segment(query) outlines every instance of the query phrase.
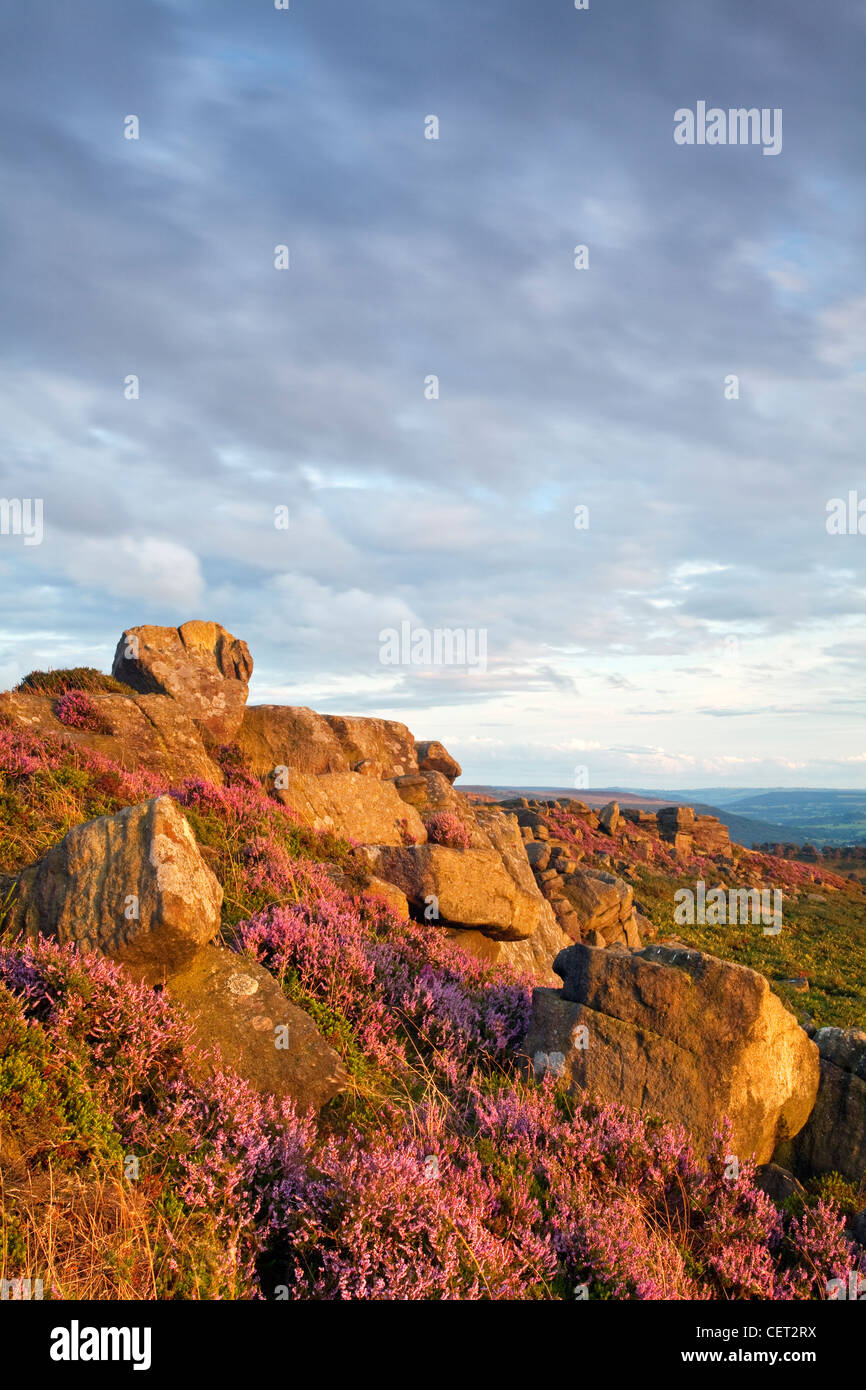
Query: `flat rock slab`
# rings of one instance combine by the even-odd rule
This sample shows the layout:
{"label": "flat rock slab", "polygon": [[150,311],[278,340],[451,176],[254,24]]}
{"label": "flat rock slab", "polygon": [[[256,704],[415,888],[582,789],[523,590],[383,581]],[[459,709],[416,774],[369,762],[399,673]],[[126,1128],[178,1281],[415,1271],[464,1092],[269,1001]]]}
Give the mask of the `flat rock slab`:
{"label": "flat rock slab", "polygon": [[9,925],[32,936],[40,934],[76,944],[81,950],[96,950],[125,964],[135,976],[154,984],[183,965],[219,932],[223,888],[202,857],[190,825],[171,797],[162,796],[75,827],[40,861],[18,876]]}
{"label": "flat rock slab", "polygon": [[364,844],[402,845],[407,837],[422,843],[428,838],[423,822],[417,811],[400,797],[393,783],[350,772],[317,775],[299,772],[289,772],[287,787],[277,793],[279,800],[296,812],[304,824],[318,830],[326,830]]}
{"label": "flat rock slab", "polygon": [[12,692],[0,694],[0,711],[16,724],[40,734],[52,734],[69,745],[89,748],[129,770],[144,769],[164,778],[168,784],[177,783],[186,778],[200,778],[222,784],[223,774],[206,752],[198,727],[182,706],[169,696],[108,693],[90,695],[102,726],[99,732],[66,726],[56,716],[57,700],[50,696]]}
{"label": "flat rock slab", "polygon": [[754,1154],[759,1163],[769,1162],[779,1142],[796,1134],[807,1121],[818,1090],[818,1050],[758,973],[682,947],[660,945],[633,950],[574,945],[557,957],[554,968],[563,981],[562,990],[536,989],[533,1000],[533,1022],[525,1045],[528,1055],[562,1053],[571,1085],[604,1101],[616,1101],[685,1126],[702,1152],[709,1150],[713,1132],[726,1114],[733,1126],[732,1151],[743,1160]]}
{"label": "flat rock slab", "polygon": [[216,1049],[224,1064],[242,1076],[260,1093],[291,1098],[301,1110],[320,1108],[347,1085],[348,1077],[339,1055],[328,1045],[309,1015],[289,1002],[275,978],[262,965],[218,947],[206,947],[198,952],[185,970],[169,977],[164,985],[170,998],[185,1009],[193,1020],[197,1043],[205,1050]]}

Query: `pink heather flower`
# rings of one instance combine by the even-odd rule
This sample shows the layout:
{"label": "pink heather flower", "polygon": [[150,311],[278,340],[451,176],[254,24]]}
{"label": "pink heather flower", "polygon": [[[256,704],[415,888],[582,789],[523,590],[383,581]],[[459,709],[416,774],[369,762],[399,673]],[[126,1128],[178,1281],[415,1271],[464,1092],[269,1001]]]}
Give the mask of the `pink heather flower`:
{"label": "pink heather flower", "polygon": [[465,826],[456,814],[442,811],[423,818],[429,841],[433,843],[454,848],[469,848],[471,843],[470,837]]}
{"label": "pink heather flower", "polygon": [[66,726],[95,732],[104,732],[106,727],[98,706],[91,696],[81,690],[73,689],[61,695],[56,701],[55,712],[58,720]]}

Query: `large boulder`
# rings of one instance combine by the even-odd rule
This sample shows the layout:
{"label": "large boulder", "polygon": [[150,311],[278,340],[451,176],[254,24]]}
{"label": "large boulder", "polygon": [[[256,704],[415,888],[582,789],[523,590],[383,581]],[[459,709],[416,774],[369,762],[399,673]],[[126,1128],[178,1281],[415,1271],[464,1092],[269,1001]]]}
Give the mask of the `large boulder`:
{"label": "large boulder", "polygon": [[440,742],[435,740],[416,742],[415,747],[419,772],[435,771],[445,776],[451,783],[462,774],[462,769],[458,762],[451,756]]}
{"label": "large boulder", "polygon": [[83,950],[96,950],[125,964],[135,976],[153,984],[187,964],[199,948],[212,940],[219,930],[223,889],[202,857],[188,821],[170,796],[161,796],[75,827],[37,863],[16,878],[8,919],[11,927],[33,937],[40,934],[78,945]]}
{"label": "large boulder", "polygon": [[[215,1048],[225,1065],[243,1076],[259,1093],[291,1097],[300,1109],[317,1109],[345,1087],[348,1078],[338,1054],[324,1040],[310,1016],[289,1002],[274,977],[258,963],[211,945],[197,952],[184,970],[169,976],[165,983],[166,992],[191,1015],[198,1044],[209,1052]],[[219,1063],[209,1059],[209,1070]]]}
{"label": "large boulder", "polygon": [[303,823],[317,830],[326,830],[364,844],[401,845],[407,842],[424,843],[427,837],[423,822],[415,809],[402,800],[392,782],[370,778],[351,772],[316,775],[289,771],[287,787],[277,791],[278,800],[296,812]]}
{"label": "large boulder", "polygon": [[208,738],[218,744],[233,742],[242,721],[253,664],[247,645],[214,622],[190,621],[177,628],[149,626],[132,627],[124,632],[117,646],[112,669],[114,676],[143,694],[164,694],[173,696]]}
{"label": "large boulder", "polygon": [[351,769],[373,778],[394,778],[418,771],[418,765],[414,739],[407,727],[399,722],[375,718],[328,715],[325,717],[341,746]]}
{"label": "large boulder", "polygon": [[251,771],[257,776],[264,778],[271,777],[276,769],[283,768],[315,774],[350,771],[350,764],[340,741],[325,717],[306,707],[261,705],[246,707],[236,741],[244,752]]}
{"label": "large boulder", "polygon": [[0,693],[0,714],[15,724],[41,734],[52,734],[68,744],[92,749],[126,768],[148,770],[172,784],[190,776],[220,783],[224,780],[221,770],[208,756],[196,725],[180,704],[168,696],[152,695],[93,694],[89,697],[97,715],[97,728],[70,727],[57,717],[58,702],[54,697],[23,692]]}
{"label": "large boulder", "polygon": [[780,1141],[798,1134],[815,1103],[819,1072],[817,1048],[759,974],[689,948],[660,944],[638,950],[604,949],[577,944],[562,952],[553,965],[563,982],[562,990],[537,989],[533,997],[533,1021],[525,1046],[530,1057],[564,1054],[564,1069],[574,1089],[588,1092],[603,1102],[619,1102],[684,1126],[692,1135],[700,1152],[706,1152],[724,1116],[733,1124],[732,1152],[743,1160],[754,1155],[759,1163],[769,1162]]}
{"label": "large boulder", "polygon": [[866,1174],[866,1031],[825,1027],[816,1032],[814,1040],[820,1055],[820,1081],[816,1103],[807,1122],[791,1142],[781,1148],[778,1160],[801,1177],[807,1178],[835,1171],[854,1183],[861,1182]]}
{"label": "large boulder", "polygon": [[544,903],[533,882],[532,889],[515,880],[499,849],[458,849],[430,843],[400,847],[377,845],[368,850],[370,867],[377,876],[399,887],[419,914],[431,906],[430,899],[435,898],[438,917],[429,918],[444,925],[476,927],[485,935],[504,940],[518,940],[532,936],[540,924]]}

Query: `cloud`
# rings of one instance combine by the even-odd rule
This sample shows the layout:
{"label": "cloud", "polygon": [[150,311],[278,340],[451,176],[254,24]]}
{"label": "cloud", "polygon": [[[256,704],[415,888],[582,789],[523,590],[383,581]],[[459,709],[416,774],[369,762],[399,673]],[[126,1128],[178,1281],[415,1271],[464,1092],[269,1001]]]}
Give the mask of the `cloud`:
{"label": "cloud", "polygon": [[204,594],[204,583],[197,557],[188,549],[169,541],[147,536],[140,540],[127,536],[111,540],[85,540],[75,547],[66,564],[67,574],[74,584],[87,588],[100,589],[108,582],[114,592],[140,601],[144,604],[169,603],[184,611],[199,604]]}

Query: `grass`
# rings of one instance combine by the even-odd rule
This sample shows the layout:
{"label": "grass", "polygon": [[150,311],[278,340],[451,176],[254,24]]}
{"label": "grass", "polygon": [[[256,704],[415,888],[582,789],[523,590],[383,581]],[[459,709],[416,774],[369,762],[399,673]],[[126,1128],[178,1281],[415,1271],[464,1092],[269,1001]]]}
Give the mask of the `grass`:
{"label": "grass", "polygon": [[[763,973],[775,991],[802,1022],[812,1019],[816,1026],[862,1027],[866,1018],[866,901],[859,887],[831,891],[795,892],[783,896],[782,931],[777,935],[764,935],[761,924],[680,924],[674,922],[674,893],[678,887],[694,888],[695,876],[668,877],[640,868],[632,874],[636,898],[662,936],[672,936],[695,948]],[[784,981],[805,976],[809,982],[808,994],[795,991]],[[737,876],[745,887],[748,881],[748,869],[741,868]],[[706,880],[708,889],[714,882],[709,875]]]}
{"label": "grass", "polygon": [[17,693],[58,696],[73,690],[80,690],[90,694],[103,693],[115,693],[130,695],[135,693],[131,687],[91,667],[76,667],[44,671],[36,670],[29,673],[14,687]]}

